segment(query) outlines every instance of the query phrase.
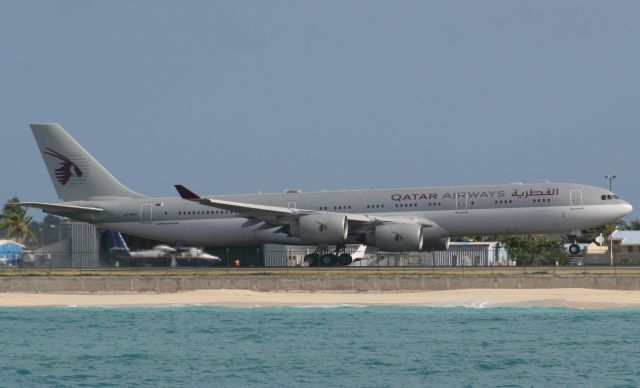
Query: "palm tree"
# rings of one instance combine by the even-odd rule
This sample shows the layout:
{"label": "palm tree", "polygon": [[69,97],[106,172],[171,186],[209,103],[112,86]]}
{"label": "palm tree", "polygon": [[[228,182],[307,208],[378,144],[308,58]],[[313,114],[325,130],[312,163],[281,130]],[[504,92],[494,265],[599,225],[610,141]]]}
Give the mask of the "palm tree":
{"label": "palm tree", "polygon": [[16,196],[8,201],[3,210],[2,218],[0,222],[0,230],[6,230],[6,238],[14,238],[20,243],[25,243],[30,240],[35,244],[37,244],[37,239],[33,231],[29,228],[29,224],[32,220],[32,216],[26,216],[27,208],[15,204],[20,202]]}

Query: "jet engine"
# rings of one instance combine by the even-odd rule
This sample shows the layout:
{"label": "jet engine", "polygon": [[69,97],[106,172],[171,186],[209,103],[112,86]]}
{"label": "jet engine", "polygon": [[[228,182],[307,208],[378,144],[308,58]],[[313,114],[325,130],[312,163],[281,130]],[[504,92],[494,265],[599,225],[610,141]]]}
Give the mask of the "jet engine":
{"label": "jet engine", "polygon": [[449,237],[434,239],[428,239],[424,239],[422,249],[424,251],[435,251],[448,250],[450,241]]}
{"label": "jet engine", "polygon": [[305,243],[316,244],[331,244],[342,243],[347,239],[348,233],[348,223],[346,215],[333,213],[320,213],[303,216],[289,225],[290,235],[300,237]]}
{"label": "jet engine", "polygon": [[397,223],[395,224],[384,224],[376,227],[373,233],[369,233],[367,237],[367,244],[374,245],[380,250],[385,251],[418,251],[422,250],[423,242],[423,234],[421,225],[410,223]]}

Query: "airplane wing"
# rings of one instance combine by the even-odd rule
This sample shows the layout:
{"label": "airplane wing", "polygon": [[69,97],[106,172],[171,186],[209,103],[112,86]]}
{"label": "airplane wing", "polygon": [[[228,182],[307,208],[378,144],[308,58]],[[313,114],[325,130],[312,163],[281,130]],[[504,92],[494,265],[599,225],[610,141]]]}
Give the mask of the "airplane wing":
{"label": "airplane wing", "polygon": [[19,203],[15,203],[15,205],[27,207],[37,208],[42,210],[48,213],[98,213],[103,212],[103,209],[94,207],[89,207],[70,205],[56,204],[33,202],[21,202]]}
{"label": "airplane wing", "polygon": [[235,212],[247,217],[253,217],[263,221],[274,221],[294,218],[298,214],[304,213],[305,215],[314,211],[305,210],[254,204],[228,201],[202,197],[194,193],[182,185],[175,185],[175,187],[182,198],[188,200],[204,205]]}
{"label": "airplane wing", "polygon": [[[295,209],[280,207],[230,201],[202,197],[196,194],[182,185],[174,185],[182,199],[189,200],[204,205],[231,211],[250,219],[242,226],[247,227],[255,225],[263,221],[268,225],[263,225],[262,228],[287,225],[294,220],[305,215],[317,213],[327,213],[315,210]],[[417,223],[423,226],[428,227],[436,225],[429,220],[419,217],[409,217],[405,216],[399,217],[383,217],[363,214],[345,213],[348,221],[361,226],[369,227],[387,223]]]}

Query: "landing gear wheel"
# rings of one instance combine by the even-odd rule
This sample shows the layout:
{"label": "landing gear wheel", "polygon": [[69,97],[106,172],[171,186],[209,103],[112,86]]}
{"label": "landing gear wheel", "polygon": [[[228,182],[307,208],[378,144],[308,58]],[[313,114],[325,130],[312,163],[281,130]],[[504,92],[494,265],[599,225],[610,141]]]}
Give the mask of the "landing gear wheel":
{"label": "landing gear wheel", "polygon": [[581,249],[579,245],[574,243],[569,246],[569,252],[573,255],[577,255],[580,253]]}
{"label": "landing gear wheel", "polygon": [[343,266],[347,266],[353,262],[353,260],[350,254],[345,253],[338,255],[338,263]]}
{"label": "landing gear wheel", "polygon": [[303,259],[309,263],[309,267],[317,266],[318,264],[318,255],[315,253],[310,253],[312,254],[307,254]]}
{"label": "landing gear wheel", "polygon": [[337,256],[333,254],[326,254],[321,257],[321,265],[326,266],[334,266],[337,264],[337,260],[338,260]]}

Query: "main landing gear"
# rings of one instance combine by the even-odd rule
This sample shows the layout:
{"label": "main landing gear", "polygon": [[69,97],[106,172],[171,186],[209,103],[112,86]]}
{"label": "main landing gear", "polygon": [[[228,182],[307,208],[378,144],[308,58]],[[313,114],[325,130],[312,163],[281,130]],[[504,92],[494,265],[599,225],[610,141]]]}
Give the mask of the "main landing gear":
{"label": "main landing gear", "polygon": [[305,256],[304,261],[308,262],[310,267],[315,267],[322,266],[326,267],[341,266],[347,266],[353,262],[351,255],[345,252],[344,253],[344,248],[340,248],[335,251],[331,251],[326,248],[319,248],[313,253],[309,254]]}

